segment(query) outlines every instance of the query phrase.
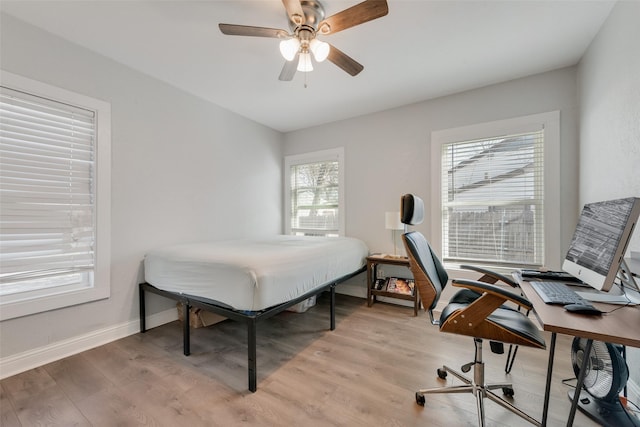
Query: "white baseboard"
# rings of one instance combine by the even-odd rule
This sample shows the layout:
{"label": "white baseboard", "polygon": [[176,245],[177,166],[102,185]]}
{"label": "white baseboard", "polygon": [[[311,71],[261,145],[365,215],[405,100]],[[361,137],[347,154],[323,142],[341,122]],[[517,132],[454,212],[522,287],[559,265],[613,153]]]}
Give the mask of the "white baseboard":
{"label": "white baseboard", "polygon": [[[124,323],[95,331],[35,349],[0,359],[0,380],[17,374],[61,359],[134,334],[140,331],[140,320],[133,320]],[[177,310],[173,308],[148,316],[146,322],[147,329],[155,327],[178,319]]]}

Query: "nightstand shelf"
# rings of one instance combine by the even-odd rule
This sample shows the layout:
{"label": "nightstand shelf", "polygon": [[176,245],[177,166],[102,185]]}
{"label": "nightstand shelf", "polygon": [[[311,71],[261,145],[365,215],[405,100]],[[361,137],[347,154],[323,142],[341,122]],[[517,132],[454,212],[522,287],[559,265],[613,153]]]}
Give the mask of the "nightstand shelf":
{"label": "nightstand shelf", "polygon": [[374,254],[367,257],[367,301],[369,308],[377,301],[377,297],[385,297],[411,301],[413,302],[414,314],[417,317],[420,304],[417,288],[414,291],[412,295],[402,294],[393,292],[389,292],[385,290],[377,290],[374,288],[379,264],[380,265],[391,265],[409,267],[409,261],[407,257],[396,257],[380,254]]}

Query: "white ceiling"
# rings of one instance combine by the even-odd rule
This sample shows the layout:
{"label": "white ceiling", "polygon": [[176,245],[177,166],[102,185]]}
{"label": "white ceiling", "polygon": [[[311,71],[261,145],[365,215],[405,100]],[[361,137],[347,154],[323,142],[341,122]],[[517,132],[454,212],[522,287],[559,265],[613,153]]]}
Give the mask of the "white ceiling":
{"label": "white ceiling", "polygon": [[[374,112],[576,64],[606,19],[615,1],[553,0],[464,0],[389,0],[389,15],[323,38],[365,66],[364,71],[352,77],[328,61],[317,65],[312,73],[297,73],[292,82],[280,82],[278,77],[284,61],[279,52],[277,39],[221,35],[217,26],[219,22],[289,29],[281,0],[234,1],[109,1],[103,0],[65,1],[1,0],[0,10],[184,90],[279,131],[285,132]],[[322,0],[327,17],[355,4],[358,0]]]}

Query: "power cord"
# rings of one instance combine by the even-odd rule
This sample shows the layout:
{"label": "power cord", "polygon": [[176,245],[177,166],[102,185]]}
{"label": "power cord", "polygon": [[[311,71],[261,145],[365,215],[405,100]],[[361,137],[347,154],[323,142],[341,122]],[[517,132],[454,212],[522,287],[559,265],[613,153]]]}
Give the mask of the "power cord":
{"label": "power cord", "polygon": [[622,294],[627,301],[627,303],[619,306],[611,310],[602,312],[603,315],[609,314],[614,312],[622,308],[632,306],[639,305],[631,300],[627,294],[627,290],[632,290],[638,293],[638,290],[626,285],[621,281],[613,283],[619,287],[622,292]]}

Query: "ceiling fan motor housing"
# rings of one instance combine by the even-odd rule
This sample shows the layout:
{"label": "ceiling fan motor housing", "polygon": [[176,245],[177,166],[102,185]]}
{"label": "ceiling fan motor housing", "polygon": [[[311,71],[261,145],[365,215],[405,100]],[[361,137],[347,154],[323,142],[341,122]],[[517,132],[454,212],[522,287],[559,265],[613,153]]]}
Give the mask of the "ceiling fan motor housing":
{"label": "ceiling fan motor housing", "polygon": [[304,15],[301,23],[297,23],[288,16],[289,26],[292,32],[295,33],[301,28],[308,27],[307,30],[311,30],[314,35],[318,30],[318,25],[325,17],[325,13],[323,5],[320,2],[311,0],[301,0],[301,5]]}

